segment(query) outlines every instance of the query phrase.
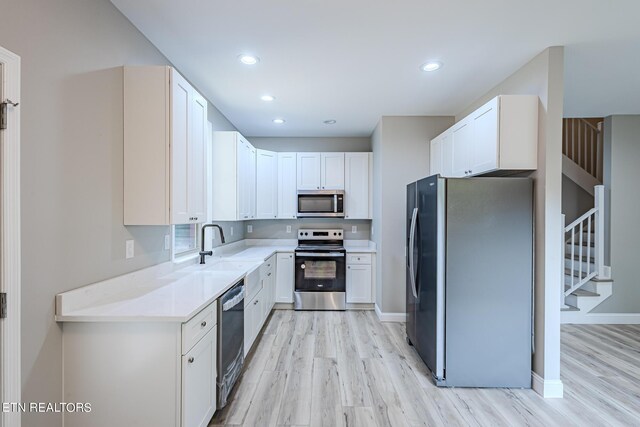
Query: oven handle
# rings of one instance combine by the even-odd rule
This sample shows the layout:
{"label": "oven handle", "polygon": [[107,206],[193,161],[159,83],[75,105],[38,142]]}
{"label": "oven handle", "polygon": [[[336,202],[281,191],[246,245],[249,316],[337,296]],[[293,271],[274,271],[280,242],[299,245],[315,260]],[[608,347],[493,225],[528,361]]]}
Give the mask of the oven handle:
{"label": "oven handle", "polygon": [[311,252],[296,252],[296,257],[344,257],[345,255],[344,253],[338,252],[321,253]]}

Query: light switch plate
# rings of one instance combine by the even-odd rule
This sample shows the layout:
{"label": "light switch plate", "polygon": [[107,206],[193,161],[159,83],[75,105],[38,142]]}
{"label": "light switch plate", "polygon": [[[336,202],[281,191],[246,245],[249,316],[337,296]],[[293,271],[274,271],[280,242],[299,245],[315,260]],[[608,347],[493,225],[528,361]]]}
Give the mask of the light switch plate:
{"label": "light switch plate", "polygon": [[233,236],[234,234],[234,229],[232,225],[230,228],[230,235]]}
{"label": "light switch plate", "polygon": [[353,224],[351,232],[353,233],[357,233],[357,227],[358,226],[354,225]]}
{"label": "light switch plate", "polygon": [[247,225],[247,233],[252,233],[253,231],[253,226],[251,225]]}
{"label": "light switch plate", "polygon": [[126,259],[129,259],[134,257],[134,240],[126,240]]}
{"label": "light switch plate", "polygon": [[164,250],[170,250],[170,246],[171,242],[170,235],[168,234],[164,236]]}
{"label": "light switch plate", "polygon": [[286,226],[286,231],[287,233],[291,233],[291,226],[289,225]]}

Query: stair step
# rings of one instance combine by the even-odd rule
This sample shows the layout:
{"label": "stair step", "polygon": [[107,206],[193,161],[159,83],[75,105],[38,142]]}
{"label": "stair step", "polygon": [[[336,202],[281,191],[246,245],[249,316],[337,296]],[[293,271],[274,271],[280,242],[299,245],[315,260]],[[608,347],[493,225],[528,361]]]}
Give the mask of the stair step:
{"label": "stair step", "polygon": [[573,295],[580,297],[598,297],[601,295],[600,294],[586,290],[582,289],[577,289],[570,294]]}
{"label": "stair step", "polygon": [[[584,254],[581,258],[579,254],[574,254],[573,259],[577,261],[581,261],[585,262],[589,261],[590,265],[595,263],[595,257],[593,256],[588,257]],[[569,253],[565,253],[565,259],[570,260],[572,259],[570,252]]]}
{"label": "stair step", "polygon": [[571,312],[579,311],[579,309],[570,305],[566,305],[560,309],[562,310],[560,311]]}
{"label": "stair step", "polygon": [[[591,239],[591,242],[586,241],[588,240],[583,240],[582,245],[580,245],[580,243],[579,239],[578,239],[574,241],[574,246],[578,248],[581,246],[586,247],[590,246],[591,248],[595,247],[595,241]],[[566,240],[566,246],[567,248],[570,253],[572,244],[571,246],[570,240]]]}
{"label": "stair step", "polygon": [[[576,277],[581,279],[587,277],[586,269],[582,271],[582,275],[579,274],[581,273],[577,270],[573,270],[573,271],[569,268],[565,268],[565,277],[572,277],[570,276]],[[595,270],[592,270],[594,269],[590,270],[589,274]]]}

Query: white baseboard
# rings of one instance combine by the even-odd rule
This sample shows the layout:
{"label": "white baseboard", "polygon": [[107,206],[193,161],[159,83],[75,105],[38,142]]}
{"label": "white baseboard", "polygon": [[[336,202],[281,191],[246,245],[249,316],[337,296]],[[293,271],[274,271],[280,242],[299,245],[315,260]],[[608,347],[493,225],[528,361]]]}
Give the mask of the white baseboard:
{"label": "white baseboard", "polygon": [[406,322],[406,313],[394,313],[382,312],[377,304],[375,304],[375,312],[378,318],[382,322]]}
{"label": "white baseboard", "polygon": [[640,313],[589,313],[582,315],[570,315],[574,312],[564,312],[562,318],[562,324],[640,324]]}
{"label": "white baseboard", "polygon": [[536,373],[532,371],[532,387],[534,391],[540,395],[545,398],[563,398],[563,384],[561,380],[545,380]]}

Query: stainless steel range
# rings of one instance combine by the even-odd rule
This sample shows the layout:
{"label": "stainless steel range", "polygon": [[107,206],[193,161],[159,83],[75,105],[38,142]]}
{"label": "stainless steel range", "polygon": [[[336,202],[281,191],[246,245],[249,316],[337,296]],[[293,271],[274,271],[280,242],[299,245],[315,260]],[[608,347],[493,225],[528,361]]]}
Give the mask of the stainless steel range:
{"label": "stainless steel range", "polygon": [[346,310],[345,292],[346,288],[346,253],[343,243],[343,229],[327,229],[323,230],[301,229],[298,233],[298,246],[295,251],[295,278],[294,309],[299,310]]}

